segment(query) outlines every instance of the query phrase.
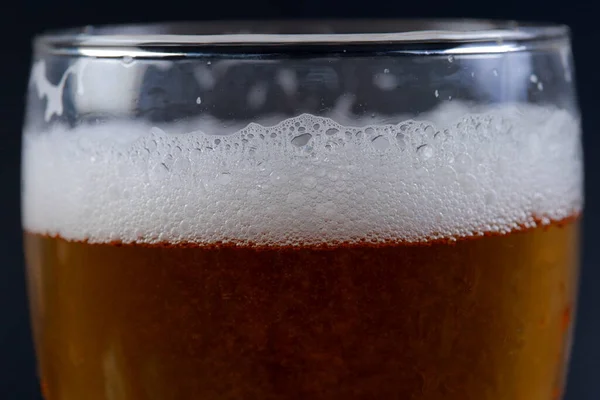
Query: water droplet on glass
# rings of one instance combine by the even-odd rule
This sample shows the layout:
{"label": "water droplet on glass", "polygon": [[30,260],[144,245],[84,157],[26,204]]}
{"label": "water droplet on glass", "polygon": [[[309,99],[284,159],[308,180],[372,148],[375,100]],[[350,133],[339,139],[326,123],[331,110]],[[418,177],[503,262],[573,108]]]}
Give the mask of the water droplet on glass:
{"label": "water droplet on glass", "polygon": [[293,95],[296,92],[298,84],[296,74],[293,70],[285,69],[281,69],[277,74],[275,79],[286,94],[289,96]]}
{"label": "water droplet on glass", "polygon": [[292,145],[299,147],[305,146],[310,140],[313,136],[309,133],[305,133],[294,137],[291,141]]}
{"label": "water droplet on glass", "polygon": [[448,62],[452,63],[454,60],[454,56],[450,55],[449,55],[447,59],[448,59]]}
{"label": "water droplet on glass", "polygon": [[499,74],[498,75],[498,71],[497,69],[493,69],[492,71],[493,75],[497,77]]}
{"label": "water droplet on glass", "polygon": [[537,75],[533,74],[531,74],[530,77],[530,82],[532,83],[536,83],[538,82],[538,78]]}
{"label": "water droplet on glass", "polygon": [[543,91],[544,87],[543,88],[543,84],[542,82],[538,82],[537,87],[539,91]]}
{"label": "water droplet on glass", "polygon": [[435,97],[438,98],[439,96],[439,91],[436,89],[434,92]]}
{"label": "water droplet on glass", "polygon": [[134,61],[132,57],[130,56],[124,56],[122,59],[122,63],[125,65],[130,65]]}
{"label": "water droplet on glass", "polygon": [[384,91],[390,91],[398,87],[398,79],[394,74],[386,73],[383,74],[378,74],[374,75],[373,80],[374,85],[380,89]]}
{"label": "water droplet on glass", "polygon": [[200,105],[202,102],[201,97],[197,97],[196,100],[196,104]]}
{"label": "water droplet on glass", "polygon": [[387,74],[391,71],[387,68],[385,68],[383,72],[386,74]]}
{"label": "water droplet on glass", "polygon": [[258,108],[262,107],[266,100],[267,96],[267,88],[265,83],[259,82],[252,87],[248,92],[247,97],[247,102],[250,107],[254,109],[258,109]]}

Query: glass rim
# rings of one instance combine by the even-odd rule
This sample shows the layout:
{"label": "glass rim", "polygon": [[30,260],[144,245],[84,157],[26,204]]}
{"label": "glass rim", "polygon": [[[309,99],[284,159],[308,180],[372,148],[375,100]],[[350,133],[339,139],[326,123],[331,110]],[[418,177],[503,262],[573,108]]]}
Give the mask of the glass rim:
{"label": "glass rim", "polygon": [[34,38],[34,49],[37,54],[70,55],[109,58],[131,57],[148,58],[191,57],[213,53],[244,53],[249,54],[292,53],[296,50],[313,51],[320,53],[373,52],[382,47],[399,54],[429,55],[434,54],[476,54],[503,53],[536,49],[554,43],[558,40],[569,40],[570,32],[568,26],[560,24],[506,20],[466,19],[391,19],[303,20],[292,20],[206,21],[88,26],[44,33]]}

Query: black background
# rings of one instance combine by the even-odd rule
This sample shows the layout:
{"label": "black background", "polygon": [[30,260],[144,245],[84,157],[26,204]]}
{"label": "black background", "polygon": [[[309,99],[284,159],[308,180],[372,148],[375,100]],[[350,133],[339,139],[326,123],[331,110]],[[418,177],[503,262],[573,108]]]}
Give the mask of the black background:
{"label": "black background", "polygon": [[600,271],[597,266],[600,255],[597,228],[600,224],[600,216],[597,208],[600,158],[596,153],[600,146],[597,130],[600,126],[600,78],[598,48],[600,44],[600,21],[593,1],[585,0],[557,1],[531,0],[506,0],[498,1],[480,0],[444,1],[334,0],[282,1],[269,0],[191,1],[171,0],[162,2],[121,0],[106,0],[95,2],[80,0],[57,1],[27,0],[16,3],[6,0],[0,6],[0,187],[0,247],[0,399],[40,399],[35,372],[35,364],[29,327],[22,256],[19,209],[19,179],[20,137],[25,89],[29,70],[31,36],[44,30],[80,25],[171,20],[302,18],[326,17],[341,18],[406,17],[478,17],[560,22],[571,26],[580,104],[582,110],[586,161],[586,202],[583,263],[577,325],[566,400],[600,400],[600,322],[597,306],[600,302]]}

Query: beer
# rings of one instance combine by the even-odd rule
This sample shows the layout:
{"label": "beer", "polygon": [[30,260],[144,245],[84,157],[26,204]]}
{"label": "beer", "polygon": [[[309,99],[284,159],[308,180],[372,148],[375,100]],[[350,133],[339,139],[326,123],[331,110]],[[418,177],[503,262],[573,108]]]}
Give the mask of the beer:
{"label": "beer", "polygon": [[509,107],[481,111],[440,109],[425,119],[393,125],[351,127],[304,114],[268,128],[254,123],[232,135],[184,134],[148,126],[112,123],[25,134],[23,205],[30,296],[41,380],[46,400],[271,399],[550,400],[560,398],[568,353],[577,274],[578,224],[581,207],[581,160],[577,120],[564,111],[532,106],[516,109]]}
{"label": "beer", "polygon": [[30,262],[32,291],[42,378],[47,399],[336,399],[369,398],[550,400],[560,393],[573,300],[577,254],[577,222],[565,219],[546,226],[508,234],[446,242],[337,245],[330,248],[307,247],[201,246],[190,244],[93,244],[31,234],[26,234],[26,249]]}

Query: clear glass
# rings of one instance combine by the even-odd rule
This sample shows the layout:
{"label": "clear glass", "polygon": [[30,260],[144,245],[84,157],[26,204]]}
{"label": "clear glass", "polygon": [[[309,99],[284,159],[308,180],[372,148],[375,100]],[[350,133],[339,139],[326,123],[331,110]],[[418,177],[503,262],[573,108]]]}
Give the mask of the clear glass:
{"label": "clear glass", "polygon": [[265,399],[551,400],[561,397],[570,344],[578,272],[579,223],[583,205],[582,153],[568,29],[561,26],[482,21],[390,21],[239,22],[87,28],[37,37],[24,125],[22,207],[31,309],[42,389],[46,400]]}

